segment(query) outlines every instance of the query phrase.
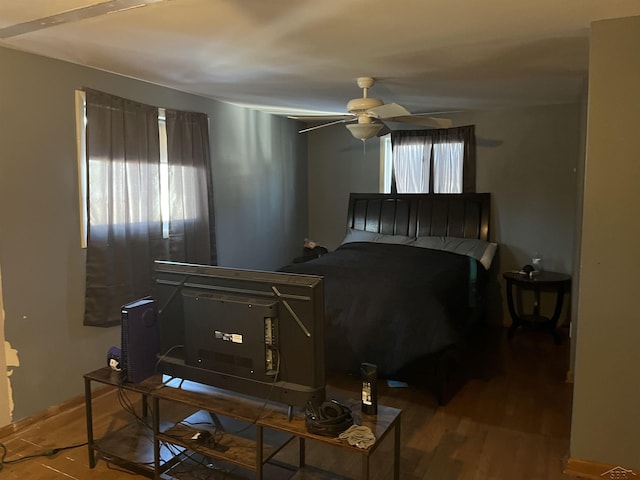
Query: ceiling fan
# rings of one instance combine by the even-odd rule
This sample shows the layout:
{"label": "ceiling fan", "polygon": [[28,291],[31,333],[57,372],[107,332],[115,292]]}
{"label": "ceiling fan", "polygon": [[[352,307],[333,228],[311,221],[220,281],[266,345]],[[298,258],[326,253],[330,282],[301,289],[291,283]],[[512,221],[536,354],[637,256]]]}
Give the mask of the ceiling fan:
{"label": "ceiling fan", "polygon": [[[439,128],[450,128],[452,121],[447,119],[411,114],[407,109],[396,103],[390,103],[386,104],[381,100],[368,96],[368,89],[374,85],[375,79],[371,77],[358,77],[357,84],[363,91],[362,97],[350,100],[347,104],[348,113],[333,121],[300,130],[299,134],[341,123],[348,123],[346,126],[355,138],[364,141],[377,135],[388,122],[409,123],[424,126]],[[325,118],[337,118],[332,115],[324,117],[314,117],[314,119]],[[290,117],[300,119],[303,117]]]}

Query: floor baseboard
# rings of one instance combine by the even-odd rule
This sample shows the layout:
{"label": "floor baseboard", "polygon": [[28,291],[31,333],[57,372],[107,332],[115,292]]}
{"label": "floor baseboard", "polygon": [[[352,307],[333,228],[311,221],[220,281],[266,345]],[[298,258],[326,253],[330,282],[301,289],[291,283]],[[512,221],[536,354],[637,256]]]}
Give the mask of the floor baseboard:
{"label": "floor baseboard", "polygon": [[[0,428],[0,438],[4,439],[31,427],[37,424],[62,413],[71,411],[78,408],[84,408],[85,404],[85,398],[83,394],[72,398],[60,404],[52,406],[43,411],[31,416],[19,420],[1,427]],[[113,390],[109,387],[97,387],[93,398],[97,398]]]}
{"label": "floor baseboard", "polygon": [[577,459],[573,458],[568,458],[563,474],[583,479],[596,479],[600,480],[607,479],[623,479],[640,478],[640,470],[636,471],[619,466]]}

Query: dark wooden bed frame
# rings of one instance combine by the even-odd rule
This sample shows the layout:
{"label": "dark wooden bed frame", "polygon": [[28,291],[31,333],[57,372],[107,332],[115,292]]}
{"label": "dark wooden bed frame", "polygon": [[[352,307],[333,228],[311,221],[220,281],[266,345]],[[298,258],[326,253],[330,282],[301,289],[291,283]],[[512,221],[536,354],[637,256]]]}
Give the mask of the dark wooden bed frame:
{"label": "dark wooden bed frame", "polygon": [[[346,227],[389,235],[418,236],[445,236],[489,240],[490,193],[440,194],[391,194],[369,193],[350,193]],[[426,380],[434,386],[440,405],[446,404],[452,396],[452,377],[455,367],[465,353],[465,348],[454,346],[436,354],[433,358],[416,367],[420,374],[428,373]],[[477,312],[481,317],[484,312]]]}
{"label": "dark wooden bed frame", "polygon": [[422,236],[448,236],[462,238],[474,238],[488,240],[490,211],[490,193],[440,194],[406,194],[350,193],[346,227],[389,235]]}

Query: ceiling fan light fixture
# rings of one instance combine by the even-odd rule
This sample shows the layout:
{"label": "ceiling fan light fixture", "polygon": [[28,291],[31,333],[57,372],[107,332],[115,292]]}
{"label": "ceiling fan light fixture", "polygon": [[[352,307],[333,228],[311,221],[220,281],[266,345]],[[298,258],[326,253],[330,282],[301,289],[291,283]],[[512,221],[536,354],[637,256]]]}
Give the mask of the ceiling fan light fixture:
{"label": "ceiling fan light fixture", "polygon": [[382,129],[383,125],[379,123],[358,123],[354,124],[350,124],[346,125],[346,126],[355,138],[364,142],[365,141],[376,136],[381,129]]}
{"label": "ceiling fan light fixture", "polygon": [[356,114],[359,112],[364,112],[370,109],[385,105],[383,101],[379,99],[368,97],[364,97],[362,98],[356,98],[349,101],[347,105],[347,111],[351,113]]}

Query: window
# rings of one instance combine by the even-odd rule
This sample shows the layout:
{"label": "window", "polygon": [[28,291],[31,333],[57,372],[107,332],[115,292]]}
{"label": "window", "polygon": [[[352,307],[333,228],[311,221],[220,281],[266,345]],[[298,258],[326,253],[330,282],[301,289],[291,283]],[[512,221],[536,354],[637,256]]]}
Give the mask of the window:
{"label": "window", "polygon": [[87,90],[77,94],[79,168],[81,208],[82,240],[87,249],[86,262],[85,325],[115,325],[120,323],[120,305],[152,293],[153,261],[157,259],[202,263],[215,263],[215,237],[213,233],[213,211],[209,154],[208,118],[204,114],[169,110],[142,104],[101,92]]}
{"label": "window", "polygon": [[382,163],[381,188],[382,192],[413,193],[458,193],[475,191],[475,145],[474,126],[449,129],[398,131],[382,138],[381,150],[383,159]]}

